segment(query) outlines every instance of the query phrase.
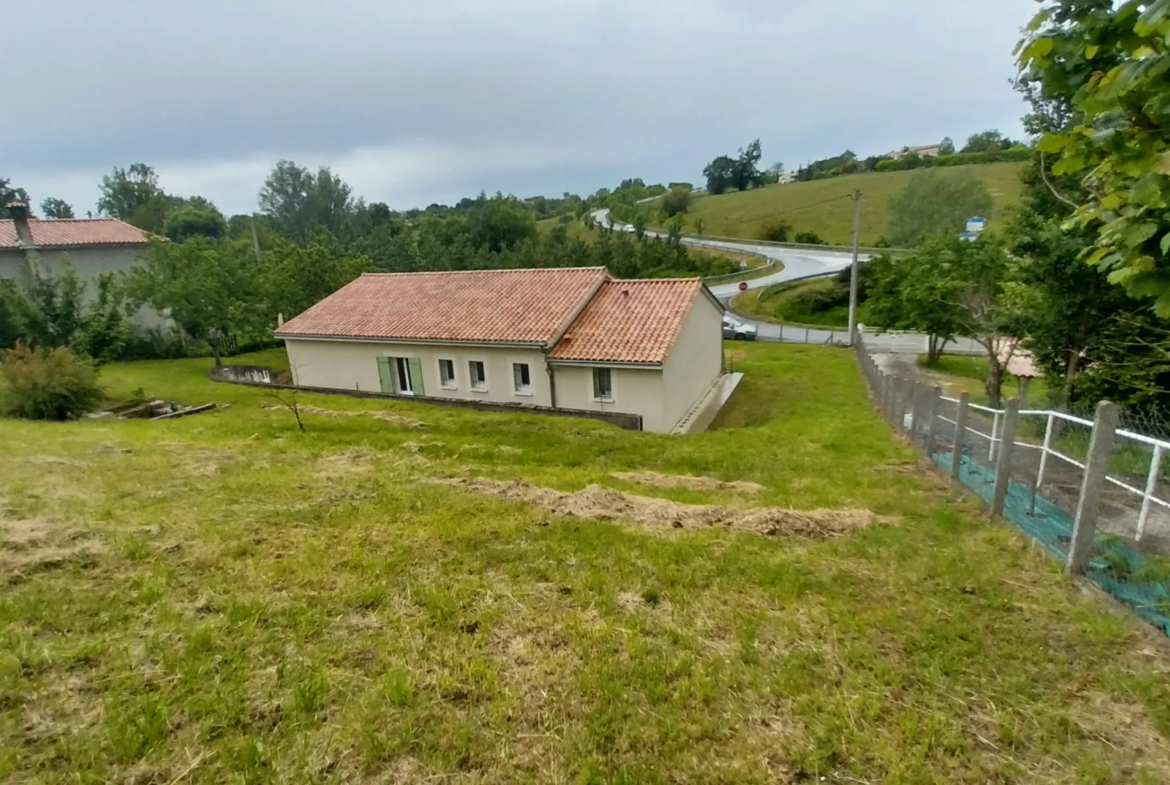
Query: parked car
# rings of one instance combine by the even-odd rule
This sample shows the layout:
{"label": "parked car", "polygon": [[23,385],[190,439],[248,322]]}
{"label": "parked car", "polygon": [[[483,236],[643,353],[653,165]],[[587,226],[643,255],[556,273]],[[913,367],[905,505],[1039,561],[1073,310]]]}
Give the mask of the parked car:
{"label": "parked car", "polygon": [[723,336],[726,340],[749,341],[756,341],[758,332],[756,326],[745,324],[730,316],[725,316],[723,320]]}

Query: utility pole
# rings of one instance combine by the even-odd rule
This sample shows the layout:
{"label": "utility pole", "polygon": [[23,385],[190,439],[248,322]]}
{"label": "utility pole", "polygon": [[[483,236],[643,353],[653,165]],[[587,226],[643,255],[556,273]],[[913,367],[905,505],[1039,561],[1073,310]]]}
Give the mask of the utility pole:
{"label": "utility pole", "polygon": [[849,345],[853,346],[856,340],[860,266],[859,256],[861,205],[861,190],[855,190],[854,198],[853,250],[850,287],[849,318]]}

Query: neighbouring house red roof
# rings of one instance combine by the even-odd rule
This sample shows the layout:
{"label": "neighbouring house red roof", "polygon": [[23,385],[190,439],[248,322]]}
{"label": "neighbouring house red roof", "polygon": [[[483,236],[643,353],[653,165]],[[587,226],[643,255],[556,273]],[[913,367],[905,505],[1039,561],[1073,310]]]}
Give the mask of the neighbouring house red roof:
{"label": "neighbouring house red roof", "polygon": [[[28,223],[34,246],[47,248],[101,245],[144,245],[149,241],[143,231],[118,219],[71,219],[49,220],[30,219]],[[18,249],[17,236],[14,220],[0,220],[0,249]]]}
{"label": "neighbouring house red roof", "polygon": [[663,363],[668,357],[695,302],[703,293],[703,283],[698,279],[654,280],[614,280],[605,284],[548,357],[555,360],[637,363]]}
{"label": "neighbouring house red roof", "polygon": [[279,337],[319,337],[532,344],[551,347],[601,285],[611,278],[605,268],[576,268],[472,271],[390,274],[366,274],[289,321],[274,333]]}

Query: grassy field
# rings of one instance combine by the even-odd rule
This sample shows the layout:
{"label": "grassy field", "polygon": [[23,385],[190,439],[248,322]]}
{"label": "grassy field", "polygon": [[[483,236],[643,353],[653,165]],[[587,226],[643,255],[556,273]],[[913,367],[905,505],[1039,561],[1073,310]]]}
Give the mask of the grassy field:
{"label": "grassy field", "polygon": [[[762,228],[779,218],[787,221],[795,232],[814,231],[830,244],[845,245],[852,243],[853,206],[851,196],[855,190],[862,190],[862,244],[871,246],[887,233],[889,200],[903,189],[916,171],[863,174],[802,183],[770,186],[762,189],[696,198],[688,218],[688,228],[698,218],[704,219],[706,235],[757,239]],[[993,222],[1018,202],[1021,189],[1019,179],[1020,163],[1002,163],[937,169],[949,177],[970,173],[987,184],[994,198],[994,209],[989,217]]]}
{"label": "grassy field", "polygon": [[[1060,565],[923,468],[873,412],[851,355],[822,347],[734,345],[729,360],[748,374],[735,400],[710,433],[680,438],[622,432],[598,423],[308,395],[305,433],[262,390],[209,383],[203,360],[117,364],[102,374],[115,397],[138,390],[188,403],[230,402],[227,410],[170,422],[0,423],[0,560],[0,782],[160,783],[363,782],[399,783],[1164,782],[1170,778],[1170,661],[1164,641],[1063,576]],[[767,536],[723,527],[637,525],[552,514],[532,504],[439,483],[436,478],[518,480],[571,493],[592,486],[677,502],[834,511],[878,524],[836,537]],[[759,483],[761,491],[648,487],[612,474],[649,471]],[[280,363],[275,351],[237,362]]]}
{"label": "grassy field", "polygon": [[[748,291],[736,296],[732,302],[732,307],[739,312],[759,320],[805,327],[848,330],[848,306],[839,306],[824,312],[811,312],[801,306],[795,298],[803,292],[828,289],[836,285],[833,279],[829,278],[774,285],[763,290]],[[866,303],[861,303],[858,315],[859,322],[864,324],[868,313]]]}

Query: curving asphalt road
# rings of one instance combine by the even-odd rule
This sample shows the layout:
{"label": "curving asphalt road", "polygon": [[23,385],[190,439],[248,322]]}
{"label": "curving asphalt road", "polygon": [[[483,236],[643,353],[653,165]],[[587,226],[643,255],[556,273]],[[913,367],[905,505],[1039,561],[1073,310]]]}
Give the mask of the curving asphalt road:
{"label": "curving asphalt road", "polygon": [[[851,254],[829,251],[813,251],[755,244],[749,241],[739,242],[683,237],[682,242],[689,246],[710,248],[756,254],[784,263],[784,269],[772,275],[747,281],[749,289],[758,289],[780,283],[837,272],[851,265]],[[616,231],[633,232],[633,226],[612,219],[607,208],[592,212],[592,216],[596,224],[613,227]],[[711,292],[722,301],[728,301],[739,292],[739,283],[711,286]],[[666,236],[648,229],[646,233],[655,236]]]}

